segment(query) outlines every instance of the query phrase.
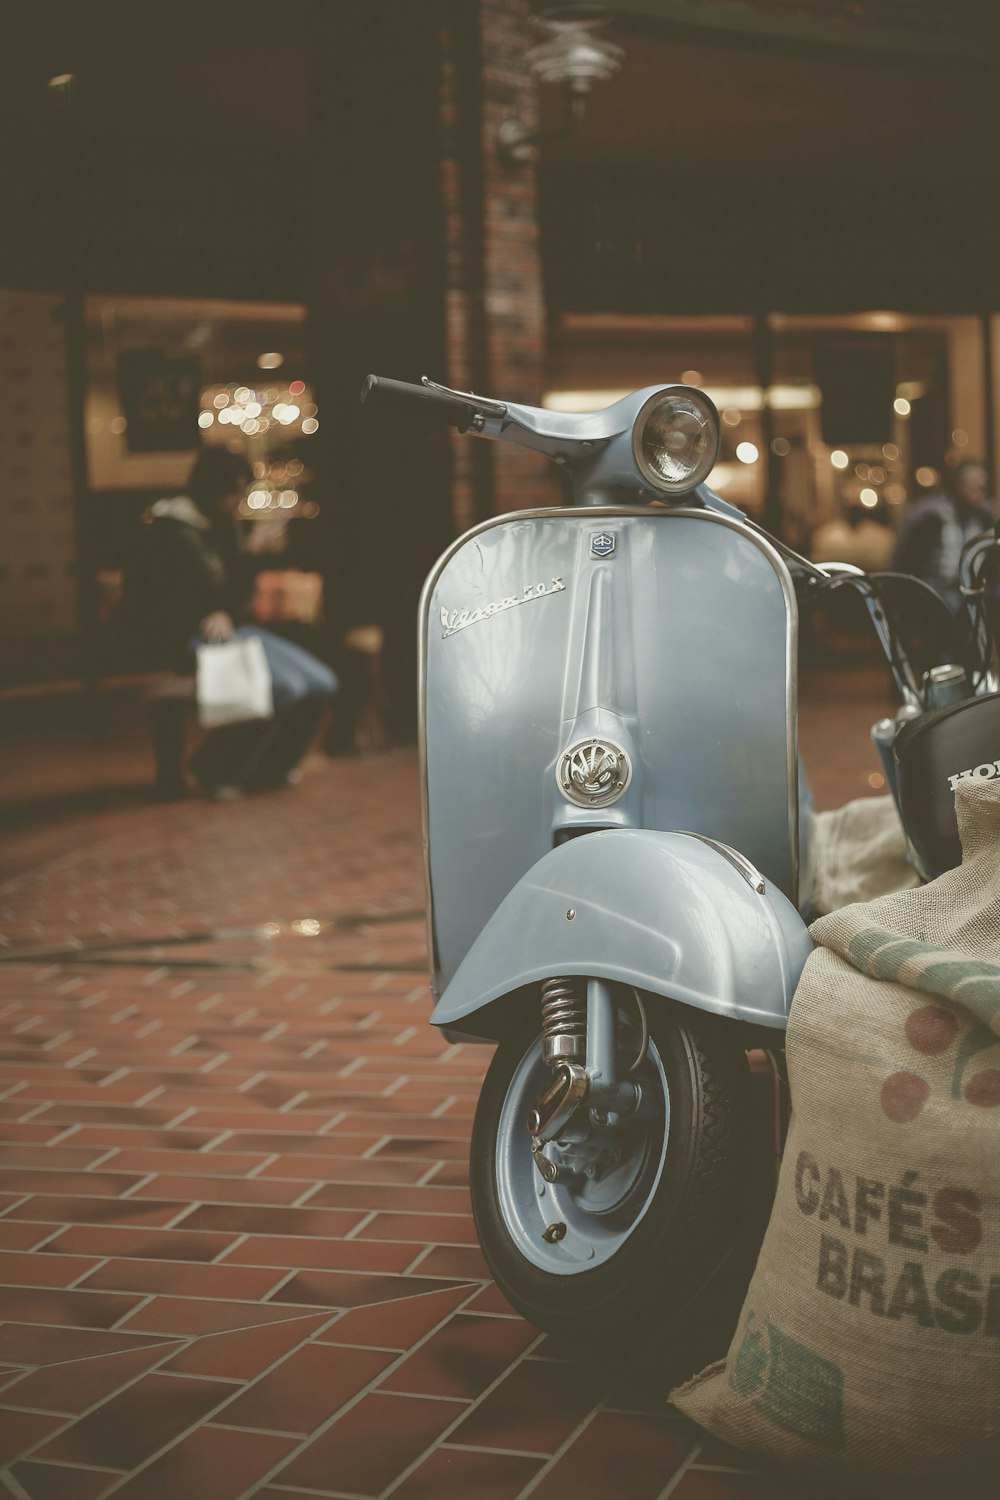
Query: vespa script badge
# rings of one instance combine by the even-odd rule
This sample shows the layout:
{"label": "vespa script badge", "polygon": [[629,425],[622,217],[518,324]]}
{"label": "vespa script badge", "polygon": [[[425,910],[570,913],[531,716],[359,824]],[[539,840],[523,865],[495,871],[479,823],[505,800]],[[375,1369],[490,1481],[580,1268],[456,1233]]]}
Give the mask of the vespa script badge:
{"label": "vespa script badge", "polygon": [[442,606],[440,612],[442,635],[445,639],[470,626],[489,619],[502,612],[534,600],[565,591],[566,585],[562,577],[553,577],[548,583],[542,582],[525,586],[519,594],[504,597],[473,609],[464,608],[452,609]]}
{"label": "vespa script badge", "polygon": [[592,738],[578,742],[567,749],[557,763],[556,774],[561,793],[568,801],[582,807],[604,807],[616,802],[624,794],[632,779],[632,767],[628,756],[622,748],[605,739]]}

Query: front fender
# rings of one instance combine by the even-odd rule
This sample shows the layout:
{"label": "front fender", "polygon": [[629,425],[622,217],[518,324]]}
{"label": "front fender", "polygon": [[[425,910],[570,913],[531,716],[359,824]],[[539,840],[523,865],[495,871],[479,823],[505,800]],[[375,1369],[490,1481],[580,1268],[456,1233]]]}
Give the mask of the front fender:
{"label": "front fender", "polygon": [[547,852],[517,883],[479,935],[434,1009],[432,1023],[455,1031],[490,1036],[501,1034],[502,1017],[477,1015],[501,997],[555,975],[586,975],[630,985],[719,1015],[774,1028],[785,1026],[794,989],[812,944],[800,915],[775,885],[759,892],[720,850],[686,834],[629,829],[597,832],[571,840]]}

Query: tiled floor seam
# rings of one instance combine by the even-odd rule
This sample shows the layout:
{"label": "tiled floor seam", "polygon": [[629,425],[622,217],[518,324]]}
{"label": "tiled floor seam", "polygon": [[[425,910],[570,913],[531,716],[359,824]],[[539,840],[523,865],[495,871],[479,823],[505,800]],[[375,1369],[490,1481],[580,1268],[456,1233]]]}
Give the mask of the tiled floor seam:
{"label": "tiled floor seam", "polygon": [[[102,1354],[89,1354],[70,1360],[54,1361],[44,1366],[25,1366],[25,1374],[41,1369],[50,1369],[63,1368],[68,1365],[90,1363],[105,1359],[116,1358],[129,1351],[118,1349]],[[187,1345],[195,1341],[195,1336],[182,1336],[158,1338],[152,1335],[148,1344],[137,1344],[134,1349],[154,1349],[162,1344],[164,1348],[164,1358],[178,1352]],[[103,1397],[94,1406],[100,1406],[107,1398]],[[84,1413],[75,1415],[74,1420],[79,1420]],[[120,1389],[126,1389],[131,1382],[127,1382]],[[64,1411],[55,1414],[65,1416]],[[38,1408],[21,1408],[33,1410]],[[43,1325],[48,1328],[54,1325]]]}
{"label": "tiled floor seam", "polygon": [[[281,1301],[278,1295],[284,1287],[289,1286],[299,1275],[303,1274],[301,1268],[268,1268],[263,1269],[276,1269],[284,1273],[280,1275],[274,1287],[269,1290],[261,1300],[261,1306],[271,1306],[275,1300]],[[309,1305],[307,1304],[292,1304],[296,1305]]]}
{"label": "tiled floor seam", "polygon": [[155,1300],[156,1294],[150,1293],[140,1296],[135,1306],[127,1310],[121,1317],[111,1324],[108,1331],[117,1332],[134,1332],[125,1326],[128,1319],[141,1312]]}
{"label": "tiled floor seam", "polygon": [[[293,1354],[296,1350],[286,1351],[269,1366],[257,1373],[251,1381],[239,1382],[239,1390],[232,1390],[233,1381],[229,1378],[200,1375],[193,1377],[160,1369],[164,1362],[200,1342],[202,1338],[216,1336],[208,1334],[179,1336],[171,1345],[167,1345],[161,1358],[121,1386],[114,1394],[116,1398],[152,1373],[160,1373],[163,1377],[182,1379],[193,1378],[211,1383],[225,1384],[227,1388],[225,1397],[220,1399],[220,1405],[207,1413],[202,1413],[196,1421],[149,1457],[143,1464],[128,1471],[122,1471],[122,1478],[103,1494],[110,1496],[124,1481],[129,1480],[200,1427],[212,1425],[211,1418],[216,1411],[224,1410],[225,1404],[236,1399]],[[84,1411],[73,1415],[63,1427],[46,1435],[32,1448],[17,1457],[16,1463],[29,1459],[36,1449],[101,1408],[108,1399],[105,1395]],[[319,1327],[313,1331],[313,1338],[332,1327],[341,1315],[341,1310],[337,1310]],[[291,1318],[277,1320],[267,1327],[308,1320],[311,1315],[305,1314]],[[246,1331],[239,1329],[226,1329],[225,1334]],[[260,1327],[260,1324],[250,1324],[247,1328]],[[157,1347],[155,1343],[143,1347]]]}
{"label": "tiled floor seam", "polygon": [[44,1114],[45,1111],[51,1107],[51,1101],[46,1101],[40,1103],[23,1115],[19,1117],[21,1123],[29,1122]]}
{"label": "tiled floor seam", "polygon": [[472,1443],[458,1443],[440,1442],[437,1447],[459,1453],[469,1452],[512,1457],[527,1458],[537,1460],[545,1459],[546,1455],[540,1454],[537,1450],[533,1451],[495,1445],[488,1446]]}
{"label": "tiled floor seam", "polygon": [[[237,1400],[267,1375],[270,1374],[295,1353],[295,1349],[285,1352],[268,1367],[258,1372],[252,1381],[240,1383],[239,1389],[231,1392],[225,1401],[207,1413],[202,1413],[198,1419],[182,1432],[177,1434],[167,1443],[146,1458],[143,1463],[134,1467],[119,1481],[106,1491],[101,1500],[112,1496],[124,1482],[130,1482],[176,1446],[192,1433],[202,1428],[215,1425],[226,1426],[225,1423],[214,1424],[211,1418],[224,1411],[227,1405]],[[275,1474],[292,1461],[294,1457],[318,1437],[333,1422],[371,1390],[384,1376],[386,1372],[382,1371],[359,1393],[348,1402],[343,1404],[327,1421],[318,1427],[294,1449],[287,1453],[259,1480],[241,1496],[239,1500],[244,1500],[257,1492],[261,1485],[268,1482]],[[394,1363],[397,1367],[405,1358],[435,1333],[448,1320],[454,1310],[451,1310],[422,1338],[401,1354]],[[339,1309],[333,1311],[325,1323],[315,1330],[307,1342],[314,1342],[318,1336],[334,1326],[346,1310]],[[469,1297],[474,1296],[480,1288],[476,1287],[470,1290]],[[300,1320],[299,1319],[276,1320],[282,1322],[290,1322]],[[464,1301],[457,1310],[465,1306]],[[226,1332],[234,1332],[239,1330],[226,1330]],[[162,1372],[167,1375],[172,1372]],[[142,1379],[141,1375],[135,1379]]]}
{"label": "tiled floor seam", "polygon": [[691,1468],[697,1456],[702,1450],[702,1445],[696,1442],[691,1451],[681,1462],[674,1473],[657,1495],[654,1500],[667,1500],[674,1492],[684,1477]]}
{"label": "tiled floor seam", "polygon": [[415,1186],[420,1187],[431,1185],[433,1176],[444,1166],[444,1162],[439,1160],[433,1163],[428,1169],[417,1181]]}
{"label": "tiled floor seam", "polygon": [[[64,1413],[51,1413],[65,1419],[61,1426],[49,1430],[21,1453],[12,1462],[21,1462],[30,1460],[37,1450],[69,1430],[79,1418],[74,1415],[69,1417]],[[25,1500],[31,1500],[31,1496],[27,1496]],[[10,1471],[5,1469],[5,1473]]]}
{"label": "tiled floor seam", "polygon": [[137,1193],[147,1186],[156,1181],[158,1173],[154,1172],[141,1174],[139,1180],[132,1184],[116,1197],[113,1201],[120,1201],[129,1200]]}
{"label": "tiled floor seam", "polygon": [[179,1212],[172,1218],[160,1227],[165,1230],[172,1230],[181,1226],[186,1218],[197,1210],[205,1206],[201,1201],[181,1205]]}
{"label": "tiled floor seam", "polygon": [[199,1148],[196,1154],[211,1154],[215,1148],[230,1138],[235,1133],[230,1129],[223,1129],[216,1135],[212,1137]]}
{"label": "tiled floor seam", "polygon": [[[111,1147],[87,1167],[82,1170],[88,1172],[93,1172],[95,1168],[101,1166],[110,1161],[119,1154],[119,1148],[115,1147]],[[55,1143],[48,1143],[51,1145]]]}
{"label": "tiled floor seam", "polygon": [[256,1165],[245,1174],[245,1180],[250,1181],[254,1180],[268,1167],[280,1160],[280,1153],[271,1153],[265,1157]]}
{"label": "tiled floor seam", "polygon": [[[76,1416],[52,1407],[47,1407],[40,1405],[28,1405],[8,1402],[3,1405],[3,1410],[14,1415],[23,1414],[49,1416],[64,1422],[73,1422],[79,1419]],[[25,1375],[36,1373],[38,1369],[47,1367],[34,1367],[24,1371]],[[49,1436],[54,1436],[58,1434],[54,1432],[48,1435],[41,1441],[47,1441]],[[14,1461],[21,1461],[20,1457]]]}
{"label": "tiled floor seam", "polygon": [[[66,1284],[64,1290],[96,1290],[96,1288],[90,1288],[80,1285],[89,1277],[97,1274],[108,1265],[115,1258],[110,1256],[96,1258],[95,1264],[91,1266],[72,1281]],[[35,1246],[30,1253],[35,1253],[39,1247]],[[0,1268],[2,1268],[2,1262],[0,1262]]]}
{"label": "tiled floor seam", "polygon": [[[210,1426],[212,1430],[219,1430],[244,1434],[251,1430],[255,1434],[285,1438],[297,1439],[302,1436],[301,1432],[291,1429],[282,1429],[266,1427],[257,1423],[250,1429],[233,1424],[214,1420],[204,1425]],[[247,1384],[246,1389],[251,1389],[253,1382]],[[209,1378],[202,1375],[196,1378],[202,1379]],[[223,1377],[214,1377],[218,1380]]]}
{"label": "tiled floor seam", "polygon": [[[200,1414],[198,1419],[147,1458],[142,1464],[131,1469],[103,1493],[101,1500],[115,1493],[123,1484],[131,1481],[135,1476],[193,1432],[209,1424],[211,1416],[238,1393],[230,1391],[220,1401],[218,1406]],[[99,1402],[86,1413],[76,1415],[70,1419],[66,1426],[48,1435],[16,1461],[20,1462],[29,1459],[35,1451],[53,1438],[59,1436],[83,1417],[98,1409],[105,1402]],[[163,1378],[186,1378],[181,1376],[173,1377],[171,1371],[161,1371],[158,1364],[127,1383],[116,1394],[116,1398],[155,1370]]]}
{"label": "tiled floor seam", "polygon": [[359,1221],[347,1234],[342,1237],[345,1241],[350,1241],[355,1240],[360,1233],[379,1216],[379,1210],[372,1210],[365,1213]]}
{"label": "tiled floor seam", "polygon": [[379,1500],[386,1500],[399,1485],[425,1461],[429,1455],[446,1443],[449,1435],[473,1412],[529,1357],[545,1335],[538,1334],[521,1354],[507,1364],[495,1380],[491,1382],[435,1440],[380,1493]]}
{"label": "tiled floor seam", "polygon": [[[124,1475],[126,1471],[122,1470],[114,1465],[107,1465],[100,1466],[81,1461],[46,1458],[43,1463],[59,1468],[102,1474],[110,1472]],[[18,1463],[24,1461],[20,1457],[11,1462]],[[5,1479],[10,1471],[7,1469],[3,1471]]]}
{"label": "tiled floor seam", "polygon": [[[705,1463],[699,1463],[696,1459],[692,1459],[688,1466],[690,1470],[696,1473],[714,1473],[740,1475],[751,1475],[755,1472],[750,1467],[739,1467],[732,1465]],[[700,1444],[698,1452],[702,1451]]]}
{"label": "tiled floor seam", "polygon": [[[225,1257],[236,1250],[248,1240],[251,1236],[247,1233],[239,1233],[234,1239],[232,1243],[226,1246],[207,1262],[204,1264],[216,1265],[224,1263]],[[193,1264],[198,1264],[198,1262],[193,1262]]]}
{"label": "tiled floor seam", "polygon": [[550,1457],[546,1460],[538,1471],[518,1493],[516,1500],[527,1500],[542,1481],[556,1466],[577,1440],[591,1424],[602,1408],[599,1400]]}
{"label": "tiled floor seam", "polygon": [[[326,1184],[322,1178],[311,1183],[289,1206],[293,1208],[298,1208],[306,1206],[312,1197],[323,1188]],[[293,1181],[302,1179],[287,1179]]]}
{"label": "tiled floor seam", "polygon": [[472,1409],[472,1398],[447,1395],[434,1394],[409,1390],[403,1390],[386,1383],[386,1379],[384,1375],[378,1387],[378,1393],[382,1392],[408,1400],[424,1401],[435,1403],[444,1403],[462,1407],[464,1416]]}
{"label": "tiled floor seam", "polygon": [[32,1197],[37,1195],[28,1193],[23,1195],[16,1201],[8,1205],[0,1211],[0,1219],[7,1217],[30,1201]]}
{"label": "tiled floor seam", "polygon": [[[456,1306],[449,1309],[435,1325],[413,1343],[407,1350],[399,1352],[398,1357],[303,1439],[297,1448],[282,1457],[240,1500],[249,1500],[264,1486],[269,1484],[304,1451],[365,1397],[375,1391],[404,1362],[441,1330],[452,1317],[465,1310],[470,1300],[480,1292],[483,1283],[470,1284],[468,1295]],[[475,1402],[463,1404],[456,1421],[461,1421],[481,1398]],[[362,1495],[359,1500],[371,1500]]]}
{"label": "tiled floor seam", "polygon": [[6,1487],[11,1500],[34,1500],[21,1485],[9,1468],[3,1468],[0,1472],[0,1477]]}
{"label": "tiled floor seam", "polygon": [[129,1067],[123,1065],[108,1074],[99,1081],[96,1086],[100,1088],[105,1088],[129,1075],[131,1071]]}
{"label": "tiled floor seam", "polygon": [[[288,1484],[283,1482],[281,1488],[292,1495],[304,1497],[304,1500],[372,1500],[371,1495],[360,1492],[349,1492],[340,1490],[307,1488]],[[238,1500],[246,1500],[254,1492],[248,1491]],[[103,1496],[98,1499],[103,1500]]]}
{"label": "tiled floor seam", "polygon": [[190,1106],[181,1111],[165,1123],[163,1127],[166,1130],[177,1128],[186,1120],[190,1118],[198,1112],[194,1106]]}

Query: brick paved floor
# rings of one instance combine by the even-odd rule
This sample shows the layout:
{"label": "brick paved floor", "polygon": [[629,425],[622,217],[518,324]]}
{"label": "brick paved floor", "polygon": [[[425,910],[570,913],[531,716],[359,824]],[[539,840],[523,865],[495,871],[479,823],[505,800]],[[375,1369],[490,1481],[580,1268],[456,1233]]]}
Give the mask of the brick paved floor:
{"label": "brick paved floor", "polygon": [[[470,1218],[466,1165],[468,1133],[488,1048],[446,1044],[427,1024],[415,755],[405,750],[362,761],[312,762],[302,788],[236,805],[144,803],[135,790],[147,774],[147,752],[127,724],[101,744],[13,737],[0,759],[5,798],[22,804],[8,837],[0,896],[0,1387],[0,1497],[36,1500],[235,1500],[239,1496],[458,1497],[605,1500],[768,1500],[817,1492],[767,1475],[666,1409],[661,1378],[579,1364],[517,1317],[490,1283]],[[805,683],[802,732],[821,806],[867,792],[875,764],[865,733],[885,703],[883,678],[871,673],[848,679],[849,696],[829,677]]]}

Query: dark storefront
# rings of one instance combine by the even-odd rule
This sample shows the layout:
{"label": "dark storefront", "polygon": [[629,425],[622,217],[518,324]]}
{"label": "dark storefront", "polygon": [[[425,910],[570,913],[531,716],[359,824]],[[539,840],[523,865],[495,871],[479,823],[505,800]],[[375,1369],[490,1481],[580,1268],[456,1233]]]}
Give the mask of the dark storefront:
{"label": "dark storefront", "polygon": [[[699,377],[730,415],[719,488],[802,544],[858,500],[892,523],[899,507],[951,451],[997,456],[994,368],[998,352],[997,48],[980,6],[886,0],[860,5],[623,0],[609,6],[623,63],[611,81],[595,85],[581,124],[511,166],[498,157],[496,131],[512,115],[550,131],[560,123],[558,92],[532,82],[524,52],[535,40],[527,0],[375,0],[241,11],[32,8],[15,43],[1,110],[9,146],[0,169],[8,229],[0,248],[0,314],[11,415],[3,452],[9,501],[0,604],[8,683],[125,670],[114,605],[131,537],[149,500],[178,490],[199,442],[238,443],[258,467],[245,511],[291,624],[322,620],[328,646],[355,624],[382,628],[389,671],[408,676],[412,611],[422,572],[457,524],[560,493],[538,466],[407,428],[371,431],[359,420],[355,392],[369,367],[410,380],[427,374],[522,399],[582,402],[653,380]],[[880,384],[876,421],[842,406]]]}

